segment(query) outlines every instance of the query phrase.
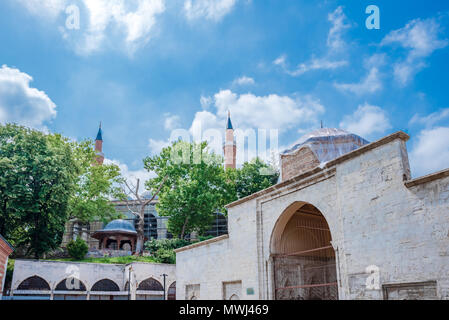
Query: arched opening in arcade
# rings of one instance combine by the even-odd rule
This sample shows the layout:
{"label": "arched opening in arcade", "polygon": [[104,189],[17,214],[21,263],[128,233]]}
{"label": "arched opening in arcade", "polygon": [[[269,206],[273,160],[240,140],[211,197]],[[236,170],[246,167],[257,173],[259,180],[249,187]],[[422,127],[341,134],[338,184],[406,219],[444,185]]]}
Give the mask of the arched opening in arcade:
{"label": "arched opening in arcade", "polygon": [[335,252],[331,244],[332,238],[328,223],[322,213],[312,204],[297,201],[286,209],[277,222],[272,235],[271,244],[271,256],[273,260],[273,295],[276,300],[338,300],[337,268]]}

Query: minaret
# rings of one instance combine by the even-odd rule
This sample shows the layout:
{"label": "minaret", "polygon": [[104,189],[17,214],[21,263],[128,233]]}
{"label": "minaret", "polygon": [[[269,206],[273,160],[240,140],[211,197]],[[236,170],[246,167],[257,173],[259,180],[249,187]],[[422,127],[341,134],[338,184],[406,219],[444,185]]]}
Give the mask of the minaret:
{"label": "minaret", "polygon": [[104,161],[104,155],[102,151],[103,140],[102,137],[102,130],[101,121],[100,124],[99,128],[95,142],[95,146],[96,160],[99,165],[102,165]]}
{"label": "minaret", "polygon": [[236,145],[234,139],[234,131],[231,120],[230,115],[230,111],[228,111],[228,118],[227,122],[225,138],[224,151],[225,169],[230,168],[236,168]]}

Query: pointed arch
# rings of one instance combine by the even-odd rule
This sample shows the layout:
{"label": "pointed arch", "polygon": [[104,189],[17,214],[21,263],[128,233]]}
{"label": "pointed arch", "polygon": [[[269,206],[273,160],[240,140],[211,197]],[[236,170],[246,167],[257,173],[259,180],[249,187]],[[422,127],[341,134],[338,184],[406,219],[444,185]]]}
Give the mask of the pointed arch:
{"label": "pointed arch", "polygon": [[120,291],[119,286],[113,281],[109,279],[104,279],[97,281],[92,287],[91,291]]}
{"label": "pointed arch", "polygon": [[164,289],[161,283],[152,277],[142,281],[138,286],[137,290],[148,291],[164,291]]}
{"label": "pointed arch", "polygon": [[169,286],[167,294],[167,300],[176,300],[176,281],[174,282]]}
{"label": "pointed arch", "polygon": [[87,291],[86,287],[84,283],[78,279],[73,277],[71,277],[63,280],[58,283],[55,288],[55,291]]}
{"label": "pointed arch", "polygon": [[332,243],[332,237],[330,227],[323,213],[315,206],[309,203],[298,201],[288,206],[279,217],[273,229],[270,246],[270,254],[273,259],[273,280],[274,298],[284,300],[331,300],[338,299],[338,287],[336,261],[336,255]]}
{"label": "pointed arch", "polygon": [[48,282],[44,279],[36,275],[31,277],[30,277],[21,282],[18,287],[17,290],[34,290],[51,291],[50,286]]}

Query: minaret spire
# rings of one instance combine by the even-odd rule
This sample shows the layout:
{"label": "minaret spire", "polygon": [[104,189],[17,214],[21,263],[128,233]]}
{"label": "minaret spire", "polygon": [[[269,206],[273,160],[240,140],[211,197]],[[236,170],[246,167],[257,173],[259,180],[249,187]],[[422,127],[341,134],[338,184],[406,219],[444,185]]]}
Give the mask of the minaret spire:
{"label": "minaret spire", "polygon": [[102,122],[100,122],[99,128],[96,139],[95,144],[96,160],[99,165],[102,165],[104,161],[104,155],[102,149],[103,142],[102,133]]}
{"label": "minaret spire", "polygon": [[226,130],[225,138],[224,151],[225,165],[225,169],[228,168],[236,168],[236,145],[234,139],[234,131],[231,120],[230,114],[230,110],[228,110],[228,116]]}

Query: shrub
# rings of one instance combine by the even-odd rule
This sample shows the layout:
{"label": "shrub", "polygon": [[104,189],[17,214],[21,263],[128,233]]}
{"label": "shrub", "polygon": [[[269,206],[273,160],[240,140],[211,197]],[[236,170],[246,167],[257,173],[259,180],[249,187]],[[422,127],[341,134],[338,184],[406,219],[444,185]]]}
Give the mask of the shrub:
{"label": "shrub", "polygon": [[176,254],[174,251],[174,249],[167,249],[161,248],[163,249],[159,249],[154,255],[154,257],[157,263],[175,264],[176,262]]}
{"label": "shrub", "polygon": [[179,239],[166,239],[158,240],[154,239],[154,240],[147,241],[145,244],[145,248],[150,251],[152,255],[156,254],[159,250],[163,249],[168,250],[173,250],[190,244],[191,243],[187,240]]}
{"label": "shrub", "polygon": [[69,254],[73,259],[80,260],[84,258],[88,251],[88,246],[85,241],[80,238],[77,238],[75,242],[73,240],[68,243],[67,248]]}

